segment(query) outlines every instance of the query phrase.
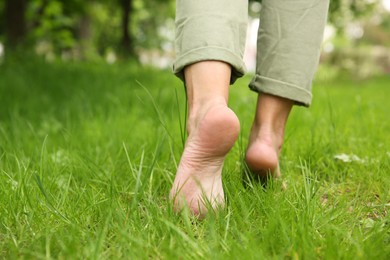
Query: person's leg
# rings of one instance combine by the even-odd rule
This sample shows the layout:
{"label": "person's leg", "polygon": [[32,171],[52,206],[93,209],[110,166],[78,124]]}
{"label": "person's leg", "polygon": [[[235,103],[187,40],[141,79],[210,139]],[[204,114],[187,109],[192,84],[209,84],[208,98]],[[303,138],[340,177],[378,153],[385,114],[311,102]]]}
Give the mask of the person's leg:
{"label": "person's leg", "polygon": [[239,121],[235,114],[227,107],[227,103],[231,68],[229,64],[218,61],[204,61],[188,66],[185,70],[185,75],[188,99],[189,112],[187,129],[188,133],[188,138],[180,162],[174,183],[171,192],[171,197],[174,201],[176,211],[187,205],[193,213],[197,215],[204,215],[207,211],[206,205],[209,204],[213,207],[222,206],[224,203],[224,196],[221,175],[224,158],[233,145],[238,136],[239,130]]}
{"label": "person's leg", "polygon": [[173,67],[173,73],[185,82],[184,68],[189,65],[198,62],[209,60],[223,61],[231,65],[232,69],[230,82],[231,84],[245,73],[245,66],[243,60],[247,28],[248,8],[248,0],[241,0],[176,0],[176,18],[175,22],[176,28],[175,48],[176,56]]}
{"label": "person's leg", "polygon": [[259,93],[255,117],[251,131],[250,138],[246,154],[246,162],[249,169],[263,177],[272,174],[276,177],[280,175],[279,166],[279,153],[283,143],[284,131],[288,116],[294,104],[309,106],[311,102],[311,83],[318,63],[321,43],[329,4],[329,0],[304,0],[296,1],[274,0],[263,0],[262,4],[261,19],[258,38],[258,51],[256,75],[250,84],[250,88]]}
{"label": "person's leg", "polygon": [[249,142],[246,154],[246,162],[250,170],[261,177],[265,177],[269,174],[273,174],[274,177],[280,177],[279,162],[279,154],[283,143],[284,131],[286,123],[294,102],[288,99],[283,98],[267,94],[259,94],[257,102],[256,113],[249,138]]}
{"label": "person's leg", "polygon": [[176,213],[186,206],[196,215],[204,216],[207,212],[207,204],[215,208],[224,204],[224,196],[221,179],[221,174],[224,158],[233,145],[237,138],[239,130],[239,123],[237,117],[227,106],[229,85],[244,74],[244,64],[242,60],[244,51],[245,43],[247,16],[247,0],[177,0],[176,17],[176,59],[174,63],[174,73],[185,82],[188,100],[189,111],[187,128],[188,136],[170,194]]}

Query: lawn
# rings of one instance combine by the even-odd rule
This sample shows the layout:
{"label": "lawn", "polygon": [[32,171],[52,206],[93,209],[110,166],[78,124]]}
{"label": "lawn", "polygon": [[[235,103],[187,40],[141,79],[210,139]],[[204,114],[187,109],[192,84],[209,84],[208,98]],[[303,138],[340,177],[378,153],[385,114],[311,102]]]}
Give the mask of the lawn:
{"label": "lawn", "polygon": [[15,60],[0,65],[0,258],[9,259],[108,259],[359,259],[390,259],[390,253],[390,91],[390,75],[363,80],[346,77],[328,78],[326,71],[320,72],[314,84],[314,102],[310,109],[298,107],[294,109],[287,127],[281,162],[282,178],[289,186],[283,192],[280,182],[273,182],[265,189],[255,183],[244,187],[241,174],[243,156],[255,107],[256,95],[247,88],[249,77],[239,80],[231,89],[229,104],[241,120],[241,136],[227,158],[223,172],[227,206],[224,211],[199,221],[187,214],[175,215],[167,197],[183,147],[185,116],[185,98],[182,83],[167,71],[161,71],[132,64],[111,65],[82,63],[49,64],[33,59]]}

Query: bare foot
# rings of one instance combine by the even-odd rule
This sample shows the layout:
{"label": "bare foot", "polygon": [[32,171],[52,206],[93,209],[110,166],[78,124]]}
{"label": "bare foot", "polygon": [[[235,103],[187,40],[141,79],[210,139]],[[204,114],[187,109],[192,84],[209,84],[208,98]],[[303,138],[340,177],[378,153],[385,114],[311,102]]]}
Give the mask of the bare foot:
{"label": "bare foot", "polygon": [[189,122],[189,135],[170,194],[170,196],[174,203],[174,208],[177,213],[187,206],[194,215],[204,217],[207,212],[208,205],[214,208],[220,207],[224,205],[224,194],[222,186],[221,174],[224,160],[226,155],[232,147],[238,137],[239,129],[240,128],[238,119],[232,110],[230,110],[225,104],[217,103],[204,106],[203,111],[199,112],[192,122]]}
{"label": "bare foot", "polygon": [[254,122],[252,127],[248,146],[245,158],[247,166],[252,173],[263,181],[270,177],[280,177],[279,160],[279,155],[283,142],[285,126],[290,112],[293,105],[293,101],[275,96],[264,94],[259,95]]}
{"label": "bare foot", "polygon": [[280,177],[279,162],[278,158],[281,147],[281,142],[283,137],[277,137],[272,134],[264,134],[262,133],[258,136],[253,133],[258,133],[258,130],[252,130],[251,136],[254,136],[250,140],[247,150],[245,159],[247,165],[249,169],[253,173],[261,178],[266,178],[270,176],[276,177]]}

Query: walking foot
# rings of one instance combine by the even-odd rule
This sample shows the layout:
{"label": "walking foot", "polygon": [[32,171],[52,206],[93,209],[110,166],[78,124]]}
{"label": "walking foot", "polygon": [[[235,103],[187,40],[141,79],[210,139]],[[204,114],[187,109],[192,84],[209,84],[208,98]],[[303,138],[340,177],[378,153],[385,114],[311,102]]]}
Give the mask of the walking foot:
{"label": "walking foot", "polygon": [[184,207],[188,207],[193,214],[203,218],[210,208],[215,209],[224,205],[224,195],[221,176],[223,164],[226,155],[232,147],[238,137],[239,131],[239,123],[238,119],[232,110],[222,103],[218,103],[204,106],[203,110],[198,113],[189,124],[189,135],[180,161],[175,179],[170,194],[171,199],[174,204],[174,210],[179,213]]}

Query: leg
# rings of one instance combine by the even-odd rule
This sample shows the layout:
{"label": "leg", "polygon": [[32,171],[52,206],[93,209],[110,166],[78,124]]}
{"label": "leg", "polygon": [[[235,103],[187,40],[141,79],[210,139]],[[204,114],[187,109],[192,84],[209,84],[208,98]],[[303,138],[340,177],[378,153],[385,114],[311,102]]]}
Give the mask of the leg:
{"label": "leg", "polygon": [[293,101],[275,96],[266,94],[261,94],[258,98],[255,118],[252,127],[246,154],[246,162],[250,170],[261,177],[265,177],[270,173],[277,177],[281,176],[280,175],[278,156],[282,146],[285,126],[290,112],[293,105]]}
{"label": "leg", "polygon": [[217,61],[204,61],[188,66],[185,70],[185,75],[187,90],[189,110],[189,116],[187,130],[189,135],[180,162],[171,192],[171,197],[174,201],[175,209],[179,210],[187,205],[194,214],[203,216],[207,211],[206,206],[209,202],[212,207],[222,206],[224,203],[224,196],[221,177],[222,168],[225,156],[231,148],[238,137],[239,129],[239,122],[237,117],[227,106],[228,92],[231,73],[231,68],[229,64]]}
{"label": "leg", "polygon": [[326,19],[329,1],[325,0],[307,0],[295,1],[273,0],[263,0],[262,4],[261,19],[258,38],[258,51],[256,75],[250,84],[251,89],[259,93],[255,119],[252,127],[246,155],[246,162],[250,170],[264,177],[269,173],[276,177],[280,175],[278,158],[282,146],[285,126],[293,104],[309,106],[311,101],[311,83],[318,62],[322,37]]}
{"label": "leg", "polygon": [[170,195],[174,205],[175,211],[180,211],[183,207],[188,206],[191,212],[202,217],[207,213],[207,203],[215,208],[224,204],[224,196],[221,179],[221,174],[224,158],[233,145],[238,136],[239,124],[237,117],[227,106],[229,85],[244,74],[244,64],[242,60],[245,44],[248,4],[248,0],[192,0],[176,0],[176,39],[175,43],[176,57],[173,70],[176,75],[184,81],[187,89],[189,111],[187,128],[188,138],[179,165]]}

